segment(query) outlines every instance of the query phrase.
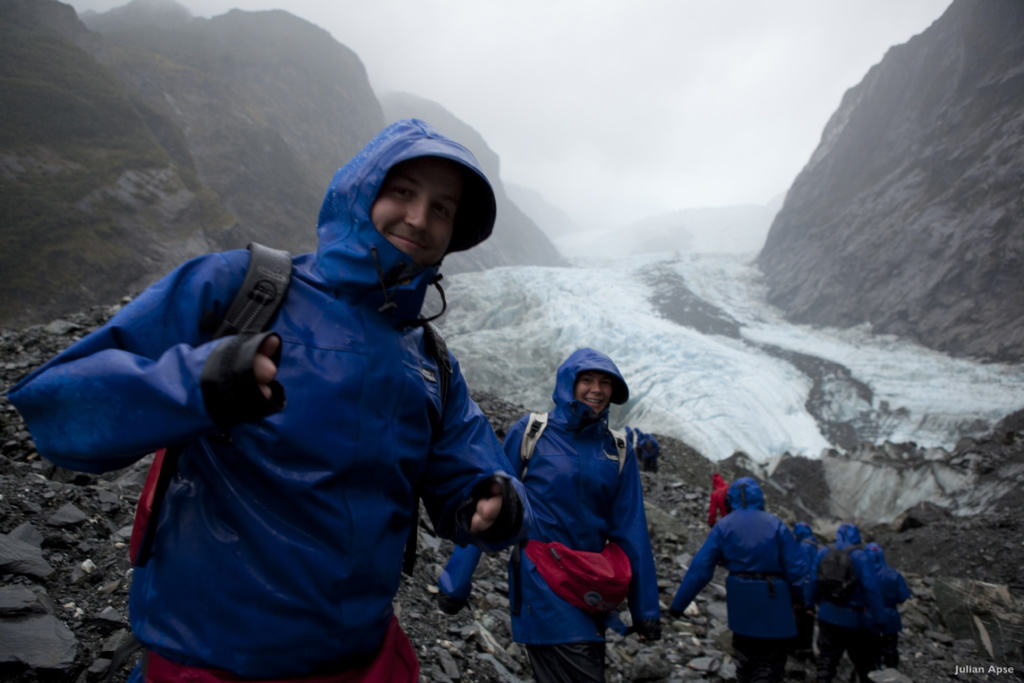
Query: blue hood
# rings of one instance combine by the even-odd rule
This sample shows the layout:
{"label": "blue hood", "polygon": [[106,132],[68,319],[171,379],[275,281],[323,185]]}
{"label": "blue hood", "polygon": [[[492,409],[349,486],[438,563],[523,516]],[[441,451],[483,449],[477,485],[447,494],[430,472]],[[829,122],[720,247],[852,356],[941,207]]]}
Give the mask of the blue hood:
{"label": "blue hood", "polygon": [[764,499],[762,490],[755,480],[751,477],[743,477],[736,480],[730,485],[727,496],[731,510],[750,509],[764,510]]}
{"label": "blue hood", "polygon": [[458,208],[449,252],[465,250],[485,240],[492,233],[496,212],[494,193],[472,153],[462,145],[446,137],[423,121],[411,119],[393,123],[378,134],[354,157],[336,172],[325,195],[318,219],[318,246],[313,268],[299,266],[311,279],[319,281],[340,294],[372,297],[396,303],[396,319],[408,320],[418,315],[427,286],[435,280],[440,263],[427,267],[420,266],[384,238],[373,225],[370,217],[371,207],[388,172],[395,165],[413,158],[430,156],[448,159],[463,166],[465,187]]}
{"label": "blue hood", "polygon": [[[575,399],[574,388],[577,376],[582,372],[592,370],[604,372],[612,377],[613,388],[611,402],[621,404],[627,401],[629,396],[628,387],[618,368],[608,356],[591,348],[580,348],[573,352],[560,366],[556,375],[556,384],[552,397],[557,409],[561,411],[570,425],[578,425],[584,416],[588,416],[593,414],[590,408]],[[606,418],[607,410],[599,418]]]}
{"label": "blue hood", "polygon": [[799,542],[805,539],[814,539],[813,531],[807,522],[798,522],[793,526],[793,531],[796,538]]}
{"label": "blue hood", "polygon": [[838,528],[836,534],[836,547],[841,549],[862,543],[861,535],[859,529],[855,524],[849,523],[843,523]]}
{"label": "blue hood", "polygon": [[884,554],[882,548],[876,543],[870,543],[865,546],[866,553],[873,569],[877,572],[883,569],[886,565]]}

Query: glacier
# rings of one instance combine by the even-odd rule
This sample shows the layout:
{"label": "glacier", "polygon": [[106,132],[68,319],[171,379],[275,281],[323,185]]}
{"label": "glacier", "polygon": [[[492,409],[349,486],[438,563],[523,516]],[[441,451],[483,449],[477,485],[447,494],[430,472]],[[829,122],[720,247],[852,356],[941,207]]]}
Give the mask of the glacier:
{"label": "glacier", "polygon": [[[445,277],[449,309],[436,323],[460,365],[470,387],[532,410],[550,410],[556,368],[573,350],[586,345],[605,352],[617,363],[631,389],[628,403],[610,409],[612,426],[631,426],[680,439],[714,461],[741,450],[759,462],[769,462],[784,453],[818,458],[823,450],[841,448],[832,431],[823,426],[821,411],[833,422],[855,424],[858,437],[869,442],[913,442],[922,447],[952,448],[960,437],[985,434],[1002,417],[1024,406],[1024,367],[952,357],[900,338],[872,334],[866,326],[848,329],[820,328],[789,323],[765,301],[760,275],[747,254],[693,254],[669,257],[664,254],[625,255],[616,259],[574,256],[570,267],[511,266]],[[727,316],[739,331],[736,335],[709,333],[668,318],[654,302],[659,292],[650,275],[655,270],[677,277],[691,293]],[[838,364],[849,371],[851,381],[823,383],[819,387],[827,405],[815,415],[807,404],[815,381],[786,356],[768,352],[772,348]],[[858,385],[869,388],[869,398],[855,390]]]}

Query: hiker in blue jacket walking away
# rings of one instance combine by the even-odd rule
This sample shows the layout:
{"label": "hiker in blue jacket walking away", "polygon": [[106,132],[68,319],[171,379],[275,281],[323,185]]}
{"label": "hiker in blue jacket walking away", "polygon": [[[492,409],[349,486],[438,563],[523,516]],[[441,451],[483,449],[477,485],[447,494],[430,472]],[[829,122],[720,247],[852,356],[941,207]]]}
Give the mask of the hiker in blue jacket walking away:
{"label": "hiker in blue jacket walking away", "polygon": [[[244,249],[190,259],[141,294],[110,321],[22,380],[9,395],[25,419],[41,454],[62,467],[97,473],[123,467],[165,445],[181,445],[176,471],[164,495],[148,559],[134,570],[130,597],[131,629],[144,646],[145,680],[299,679],[315,675],[317,681],[418,681],[416,654],[392,613],[406,546],[420,495],[439,535],[495,551],[516,541],[531,519],[523,487],[513,476],[488,421],[471,398],[455,358],[428,350],[421,305],[446,253],[472,248],[491,234],[495,216],[495,197],[471,152],[420,120],[403,120],[386,128],[334,175],[319,213],[317,251],[294,257],[290,288],[268,332],[214,337],[201,321],[221,318],[242,283],[249,257]],[[131,680],[144,680],[138,667]]]}
{"label": "hiker in blue jacket walking away", "polygon": [[791,531],[778,517],[765,511],[763,491],[752,477],[741,477],[729,486],[727,496],[730,512],[715,524],[704,543],[691,562],[671,604],[670,613],[678,618],[713,576],[717,564],[727,568],[726,593],[729,627],[733,634],[732,644],[737,664],[737,681],[766,683],[783,680],[790,641],[797,634],[792,602],[801,599],[800,592],[806,571],[806,562]]}
{"label": "hiker in blue jacket walking away", "polygon": [[635,428],[626,427],[627,434],[627,438],[635,453],[641,469],[643,471],[655,473],[658,471],[658,457],[660,453],[660,446],[656,438],[653,434],[647,433]]}
{"label": "hiker in blue jacket walking away", "polygon": [[[636,459],[623,434],[613,434],[608,425],[609,403],[623,404],[628,398],[628,386],[609,356],[587,347],[574,351],[558,369],[553,398],[556,407],[547,414],[526,415],[508,430],[504,443],[506,456],[528,491],[535,519],[525,549],[514,549],[509,564],[509,594],[513,639],[526,646],[535,678],[540,683],[605,682],[605,629],[622,626],[614,609],[626,596],[635,630],[644,641],[660,639],[660,613],[656,573],[643,503],[640,475]],[[472,575],[480,556],[479,549],[457,547],[439,579],[441,607],[452,614],[464,605],[470,593]]]}
{"label": "hiker in blue jacket walking away", "polygon": [[803,598],[806,593],[806,587],[810,580],[810,571],[819,550],[819,544],[809,524],[801,521],[794,524],[793,532],[804,558],[807,569],[802,581],[800,593],[800,600],[794,602],[794,613],[797,629],[797,635],[793,641],[792,652],[794,658],[808,661],[813,660],[813,635],[815,619],[814,603],[805,602]]}
{"label": "hiker in blue jacket walking away", "polygon": [[899,668],[899,634],[902,630],[902,621],[898,606],[912,596],[911,592],[902,574],[887,564],[883,550],[878,543],[869,543],[864,547],[877,577],[883,605],[883,620],[878,626],[878,648],[879,664],[881,668]]}
{"label": "hiker in blue jacket walking away", "polygon": [[[878,581],[862,542],[859,528],[853,523],[843,523],[837,528],[835,544],[822,547],[815,558],[805,596],[806,602],[818,604],[818,638],[817,683],[829,683],[833,680],[844,652],[848,654],[862,683],[869,683],[868,673],[874,669],[877,658],[877,631],[884,618],[883,607]],[[845,553],[849,560],[849,570],[852,574],[841,591],[826,586],[825,582],[833,583],[834,579],[822,571],[825,558],[831,553]]]}

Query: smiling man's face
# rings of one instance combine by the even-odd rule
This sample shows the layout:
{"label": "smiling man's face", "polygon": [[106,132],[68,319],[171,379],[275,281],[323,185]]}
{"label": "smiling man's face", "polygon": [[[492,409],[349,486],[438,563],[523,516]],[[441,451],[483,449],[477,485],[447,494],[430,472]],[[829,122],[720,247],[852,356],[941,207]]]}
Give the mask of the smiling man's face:
{"label": "smiling man's face", "polygon": [[609,405],[613,391],[612,377],[603,371],[582,371],[577,375],[574,387],[574,398],[591,408],[595,414],[601,414]]}
{"label": "smiling man's face", "polygon": [[463,188],[463,179],[460,167],[452,161],[435,157],[418,157],[401,163],[392,168],[385,179],[371,208],[371,219],[376,229],[393,245],[422,266],[436,265],[445,254],[452,237],[455,215]]}

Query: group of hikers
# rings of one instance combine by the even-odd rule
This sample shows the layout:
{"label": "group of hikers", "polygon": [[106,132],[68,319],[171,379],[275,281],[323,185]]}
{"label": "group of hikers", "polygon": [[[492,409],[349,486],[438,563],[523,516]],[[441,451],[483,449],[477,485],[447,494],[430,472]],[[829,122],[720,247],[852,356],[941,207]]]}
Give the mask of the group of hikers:
{"label": "group of hikers", "polygon": [[[682,616],[699,591],[711,580],[718,565],[729,571],[726,581],[727,618],[740,681],[780,681],[784,676],[787,657],[815,661],[817,682],[833,681],[844,653],[848,655],[861,682],[866,683],[872,670],[898,667],[898,640],[902,622],[898,606],[912,596],[903,575],[888,565],[878,543],[863,544],[859,528],[850,522],[838,525],[834,544],[819,544],[808,522],[796,522],[791,531],[779,517],[765,511],[763,491],[752,477],[742,477],[729,484],[715,472],[707,519],[712,530],[689,566],[671,604],[670,615]],[[817,624],[817,656],[812,644],[816,620]]]}
{"label": "group of hikers", "polygon": [[[657,471],[658,441],[637,429],[611,430],[608,405],[627,402],[630,388],[610,357],[592,348],[576,349],[557,370],[551,411],[524,415],[500,441],[470,393],[457,361],[429,323],[442,312],[423,313],[426,290],[439,285],[443,257],[478,245],[492,233],[496,212],[495,194],[471,151],[418,119],[406,119],[387,126],[334,175],[320,209],[315,252],[264,258],[261,246],[194,257],[152,285],[100,327],[18,382],[8,393],[32,433],[38,452],[61,467],[96,473],[124,467],[156,451],[139,506],[132,540],[131,627],[144,655],[128,680],[155,682],[248,680],[324,683],[418,681],[418,658],[392,609],[403,569],[410,572],[421,499],[438,535],[457,545],[439,580],[439,607],[454,613],[467,603],[479,554],[509,549],[508,580],[513,639],[524,644],[537,681],[604,681],[606,629],[635,633],[646,643],[661,638],[659,590],[643,502],[640,470]],[[726,567],[729,614],[740,680],[778,680],[787,649],[778,647],[798,634],[792,603],[818,606],[819,680],[829,680],[844,649],[861,671],[874,666],[872,637],[887,615],[874,562],[884,563],[880,548],[862,547],[856,526],[840,526],[836,547],[851,560],[859,583],[847,603],[822,598],[814,568],[830,555],[823,548],[811,558],[780,519],[764,511],[761,489],[746,477],[729,485],[722,513],[683,579],[669,611],[680,616],[720,563]],[[627,600],[631,625],[622,623],[616,607]]]}

